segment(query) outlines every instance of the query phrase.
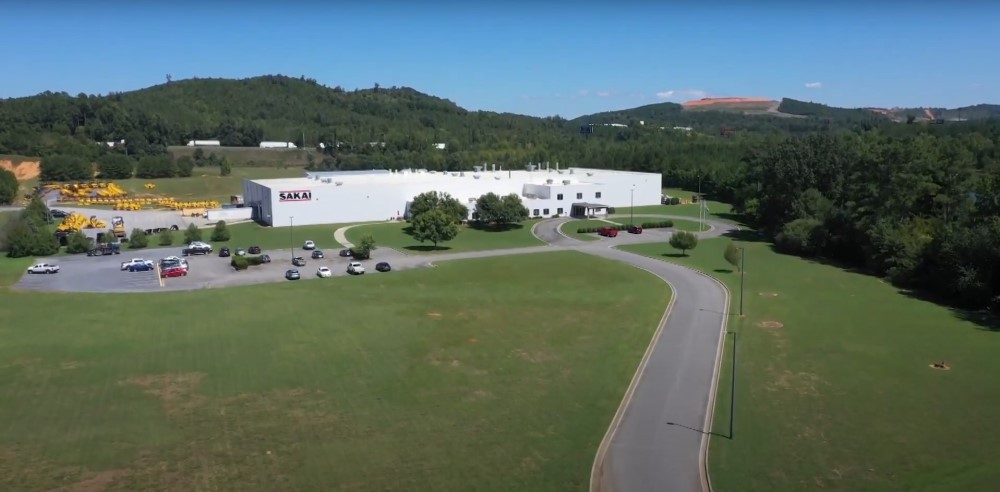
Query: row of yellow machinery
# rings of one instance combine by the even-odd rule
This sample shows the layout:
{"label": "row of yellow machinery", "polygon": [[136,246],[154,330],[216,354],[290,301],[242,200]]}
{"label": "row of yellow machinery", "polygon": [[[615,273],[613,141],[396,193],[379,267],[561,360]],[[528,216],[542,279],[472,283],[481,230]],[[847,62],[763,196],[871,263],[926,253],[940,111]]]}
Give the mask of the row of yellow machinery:
{"label": "row of yellow machinery", "polygon": [[[108,223],[93,216],[87,217],[78,213],[74,212],[67,215],[57,227],[57,232],[62,233],[70,233],[85,229],[104,229],[108,228]],[[117,216],[112,218],[111,229],[115,236],[123,239],[126,235],[124,221],[123,217]]]}
{"label": "row of yellow machinery", "polygon": [[[219,201],[180,201],[171,197],[129,197],[128,192],[113,182],[81,182],[79,183],[70,183],[47,185],[46,189],[59,191],[58,202],[75,202],[82,206],[101,205],[112,206],[113,210],[133,211],[145,208],[178,210],[182,211],[190,209],[202,210],[221,207]],[[145,183],[144,188],[151,191],[157,187],[154,183]]]}

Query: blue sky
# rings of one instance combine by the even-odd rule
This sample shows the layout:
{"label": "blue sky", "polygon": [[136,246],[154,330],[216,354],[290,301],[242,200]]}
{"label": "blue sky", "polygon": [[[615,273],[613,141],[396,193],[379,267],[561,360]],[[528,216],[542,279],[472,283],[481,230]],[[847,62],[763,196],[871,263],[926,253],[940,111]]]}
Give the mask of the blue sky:
{"label": "blue sky", "polygon": [[329,2],[190,1],[78,2],[37,0],[19,5],[5,1],[0,29],[5,35],[0,54],[5,75],[0,79],[0,97],[21,97],[44,91],[100,93],[131,90],[162,83],[169,72],[175,80],[193,77],[246,77],[264,74],[305,75],[326,85],[350,88],[402,85],[454,101],[465,108],[568,117],[659,102],[730,96],[804,99],[839,106],[913,106],[952,107],[1000,101],[999,28],[1000,2],[975,1],[943,2],[937,7],[921,2],[847,0],[823,7],[786,2],[689,2],[617,1],[487,2],[401,1]]}

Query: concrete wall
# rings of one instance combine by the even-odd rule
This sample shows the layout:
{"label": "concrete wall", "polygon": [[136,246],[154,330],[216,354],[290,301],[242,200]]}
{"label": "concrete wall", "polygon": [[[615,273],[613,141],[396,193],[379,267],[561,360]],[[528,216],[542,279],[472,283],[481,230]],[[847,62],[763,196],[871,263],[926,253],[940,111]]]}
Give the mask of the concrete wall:
{"label": "concrete wall", "polygon": [[242,208],[229,208],[211,209],[207,211],[207,220],[211,222],[216,222],[220,220],[228,221],[247,220],[252,219],[253,209],[250,207],[244,207]]}

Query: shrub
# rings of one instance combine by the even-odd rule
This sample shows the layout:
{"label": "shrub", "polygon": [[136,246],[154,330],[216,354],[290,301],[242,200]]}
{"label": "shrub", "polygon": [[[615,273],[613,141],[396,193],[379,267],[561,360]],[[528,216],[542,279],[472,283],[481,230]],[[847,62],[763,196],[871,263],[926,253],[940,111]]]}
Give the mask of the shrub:
{"label": "shrub", "polygon": [[245,259],[248,266],[257,266],[262,264],[262,257],[260,256],[251,256],[247,257],[245,256],[241,258]]}
{"label": "shrub", "polygon": [[231,261],[231,265],[235,270],[239,271],[246,270],[250,265],[249,261],[246,256],[241,256],[237,255],[232,257]]}
{"label": "shrub", "polygon": [[160,246],[169,246],[173,244],[173,236],[172,231],[168,230],[169,229],[164,229],[159,233],[158,238],[158,242]]}
{"label": "shrub", "polygon": [[138,228],[134,228],[131,232],[130,237],[128,242],[130,249],[139,249],[144,248],[148,246],[148,239],[144,231]]}
{"label": "shrub", "polygon": [[91,243],[89,238],[81,231],[76,231],[67,237],[67,243],[66,252],[70,254],[87,253],[91,248]]}
{"label": "shrub", "polygon": [[224,220],[219,220],[216,224],[214,229],[211,235],[211,240],[218,242],[225,242],[230,240],[231,235]]}
{"label": "shrub", "polygon": [[645,222],[640,225],[643,229],[666,228],[670,228],[674,226],[674,222],[669,220],[664,221],[654,222]]}
{"label": "shrub", "polygon": [[184,240],[185,244],[190,244],[191,242],[200,241],[202,240],[202,231],[192,222],[185,231],[184,234]]}

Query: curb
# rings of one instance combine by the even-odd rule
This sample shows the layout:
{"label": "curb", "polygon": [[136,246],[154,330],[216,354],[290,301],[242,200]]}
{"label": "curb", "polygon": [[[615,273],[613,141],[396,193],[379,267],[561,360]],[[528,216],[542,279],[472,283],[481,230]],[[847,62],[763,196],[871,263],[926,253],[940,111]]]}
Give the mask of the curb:
{"label": "curb", "polygon": [[622,400],[603,439],[600,444],[592,466],[589,489],[596,492],[601,490],[600,483],[603,476],[603,467],[606,454],[612,440],[620,425],[622,418],[634,395],[635,390],[648,363],[650,357],[662,334],[677,297],[677,292],[673,284],[664,278],[642,267],[626,263],[631,267],[642,270],[666,283],[671,292],[671,298],[662,316],[655,332],[634,374]]}

